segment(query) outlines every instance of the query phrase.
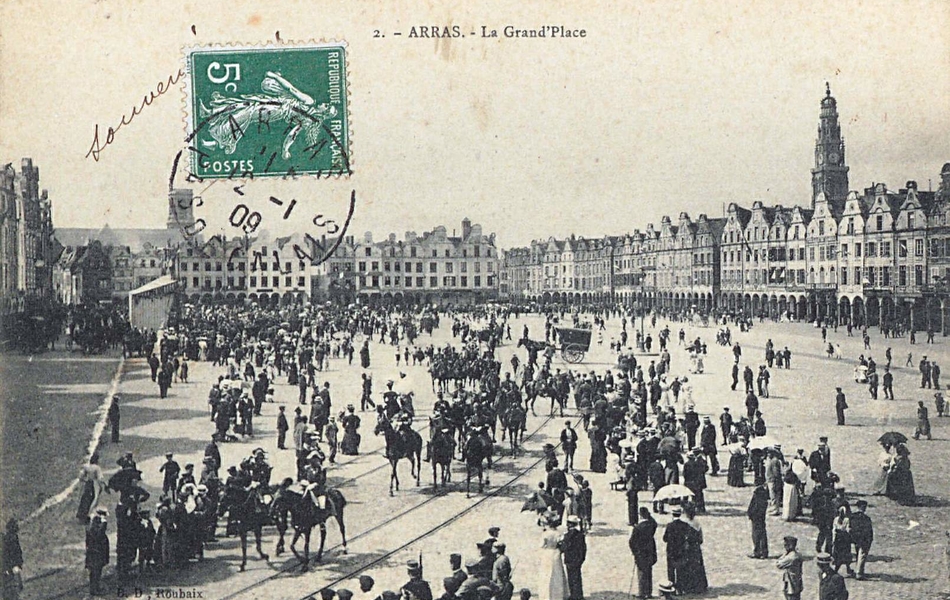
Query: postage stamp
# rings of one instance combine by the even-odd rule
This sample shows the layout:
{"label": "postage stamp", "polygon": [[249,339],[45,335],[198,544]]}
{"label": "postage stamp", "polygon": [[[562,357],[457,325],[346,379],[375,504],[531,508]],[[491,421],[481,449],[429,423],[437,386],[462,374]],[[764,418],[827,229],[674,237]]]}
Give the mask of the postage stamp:
{"label": "postage stamp", "polygon": [[189,49],[186,56],[188,72],[185,99],[192,174],[203,179],[269,177],[295,175],[345,176],[350,174],[346,46],[341,42],[263,47],[218,47]]}

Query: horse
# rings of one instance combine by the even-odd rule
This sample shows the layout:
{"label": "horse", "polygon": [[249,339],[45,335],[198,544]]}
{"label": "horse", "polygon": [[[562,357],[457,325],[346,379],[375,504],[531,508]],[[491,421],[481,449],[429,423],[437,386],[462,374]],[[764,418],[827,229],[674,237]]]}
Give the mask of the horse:
{"label": "horse", "polygon": [[520,402],[511,402],[502,416],[503,433],[502,436],[503,440],[507,431],[508,438],[512,454],[515,454],[521,443],[526,424],[526,411]]}
{"label": "horse", "polygon": [[[313,489],[308,487],[301,493],[291,490],[287,491],[289,509],[291,517],[291,523],[295,531],[294,536],[290,544],[290,548],[294,555],[302,564],[302,571],[307,571],[310,563],[309,549],[312,530],[317,525],[320,529],[320,543],[315,561],[320,562],[324,551],[327,534],[326,522],[333,516],[342,535],[343,553],[347,554],[346,530],[344,520],[345,497],[339,490],[332,488],[326,489],[324,508],[321,507]],[[300,555],[295,546],[302,534],[304,538],[304,555]]]}
{"label": "horse", "polygon": [[430,457],[432,465],[433,487],[438,489],[437,476],[437,467],[441,467],[441,478],[442,486],[445,487],[448,481],[451,481],[451,463],[454,456],[456,444],[452,433],[450,429],[437,431],[430,444]]}
{"label": "horse", "polygon": [[411,466],[411,475],[416,478],[417,487],[421,483],[421,457],[423,441],[419,433],[409,428],[397,432],[389,419],[381,419],[374,430],[374,435],[384,434],[386,446],[386,455],[391,465],[390,496],[394,496],[394,484],[397,491],[399,487],[397,468],[399,460],[407,457]]}
{"label": "horse", "polygon": [[237,532],[241,540],[242,560],[239,571],[245,571],[247,560],[247,532],[254,531],[256,548],[260,558],[266,561],[270,558],[262,549],[262,529],[270,520],[270,505],[272,498],[269,488],[265,486],[255,486],[248,489],[235,486],[227,486],[220,502],[218,512],[219,518],[228,512],[228,534]]}
{"label": "horse", "polygon": [[549,346],[548,342],[539,341],[535,341],[528,338],[522,338],[518,340],[517,348],[525,347],[529,353],[534,352],[539,352],[545,350]]}
{"label": "horse", "polygon": [[491,485],[489,480],[486,476],[483,483],[484,468],[483,463],[487,460],[489,468],[491,467],[491,459],[493,448],[492,442],[486,431],[473,431],[468,438],[464,446],[463,455],[466,465],[466,497],[470,499],[471,495],[470,489],[473,470],[477,471],[479,487],[478,491],[482,494],[484,485]]}

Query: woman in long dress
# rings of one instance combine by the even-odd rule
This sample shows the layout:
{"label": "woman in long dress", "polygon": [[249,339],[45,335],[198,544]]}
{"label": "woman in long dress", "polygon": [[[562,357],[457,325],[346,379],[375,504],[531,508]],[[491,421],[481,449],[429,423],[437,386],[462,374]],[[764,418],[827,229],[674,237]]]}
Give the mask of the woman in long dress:
{"label": "woman in long dress", "polygon": [[561,553],[558,544],[561,538],[561,533],[557,530],[558,514],[549,511],[544,517],[541,544],[541,553],[539,563],[538,595],[539,600],[566,600],[568,593],[567,581]]}
{"label": "woman in long dress", "polygon": [[854,572],[851,566],[854,559],[851,549],[852,545],[852,538],[850,532],[850,525],[847,507],[841,506],[834,521],[833,528],[832,556],[834,568],[837,573],[842,565],[846,567],[846,572],[848,576],[854,576]]}
{"label": "woman in long dress", "polygon": [[728,467],[727,484],[732,487],[744,487],[744,473],[748,452],[746,448],[747,442],[743,439],[739,445],[734,445],[730,450],[731,453]]}
{"label": "woman in long dress", "polygon": [[800,497],[799,493],[800,479],[796,473],[794,462],[798,460],[797,456],[787,469],[784,475],[783,492],[782,517],[784,521],[794,521],[797,517],[800,511]]}
{"label": "woman in long dress", "polygon": [[882,449],[878,459],[879,474],[874,484],[874,495],[883,495],[887,493],[887,483],[892,461],[892,456],[890,452],[891,448],[889,444],[881,443]]}
{"label": "woman in long dress", "polygon": [[709,586],[704,561],[702,546],[704,539],[702,527],[695,518],[695,508],[693,504],[687,504],[684,508],[684,521],[691,526],[693,530],[689,536],[685,559],[686,565],[683,571],[684,576],[682,583],[677,582],[682,593],[689,594],[695,593],[700,594],[705,593]]}
{"label": "woman in long dress", "polygon": [[903,505],[910,505],[914,503],[916,498],[915,489],[909,456],[910,452],[904,444],[898,444],[887,479],[887,496]]}
{"label": "woman in long dress", "polygon": [[90,458],[89,464],[83,466],[80,471],[79,481],[82,488],[82,492],[77,513],[77,518],[84,523],[88,523],[91,515],[97,507],[99,498],[105,486],[102,471],[98,464],[99,460],[99,454],[94,452]]}
{"label": "woman in long dress", "polygon": [[591,443],[591,450],[589,466],[591,471],[598,473],[607,473],[607,452],[605,444],[606,438],[606,433],[602,428],[602,424],[592,425],[589,429],[589,435]]}

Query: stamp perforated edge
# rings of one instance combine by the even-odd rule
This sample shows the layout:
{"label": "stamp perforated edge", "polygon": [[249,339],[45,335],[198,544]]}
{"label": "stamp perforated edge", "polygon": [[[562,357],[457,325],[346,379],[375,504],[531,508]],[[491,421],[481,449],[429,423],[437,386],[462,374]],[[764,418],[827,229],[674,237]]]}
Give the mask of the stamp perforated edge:
{"label": "stamp perforated edge", "polygon": [[191,129],[192,115],[192,104],[190,100],[193,94],[190,56],[192,52],[203,50],[241,51],[248,50],[272,50],[306,48],[342,47],[346,53],[345,69],[346,69],[345,88],[347,131],[347,172],[328,174],[302,172],[291,175],[260,175],[248,177],[215,178],[209,181],[215,181],[220,179],[242,181],[272,178],[307,179],[348,179],[355,172],[353,158],[354,132],[351,109],[351,69],[349,44],[345,40],[331,39],[302,41],[287,40],[252,43],[218,42],[203,44],[192,44],[180,46],[182,69],[185,73],[181,101],[182,122],[184,134],[182,140],[183,144],[194,133]]}

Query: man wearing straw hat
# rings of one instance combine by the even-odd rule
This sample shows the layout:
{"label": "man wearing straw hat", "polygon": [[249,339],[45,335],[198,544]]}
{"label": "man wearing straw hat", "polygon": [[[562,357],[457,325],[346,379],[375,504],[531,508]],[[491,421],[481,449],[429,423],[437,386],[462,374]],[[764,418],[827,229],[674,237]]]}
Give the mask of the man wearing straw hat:
{"label": "man wearing straw hat", "polygon": [[823,552],[819,552],[816,557],[816,562],[819,568],[819,600],[848,600],[849,594],[843,577],[835,571],[832,562],[832,558],[830,554]]}

